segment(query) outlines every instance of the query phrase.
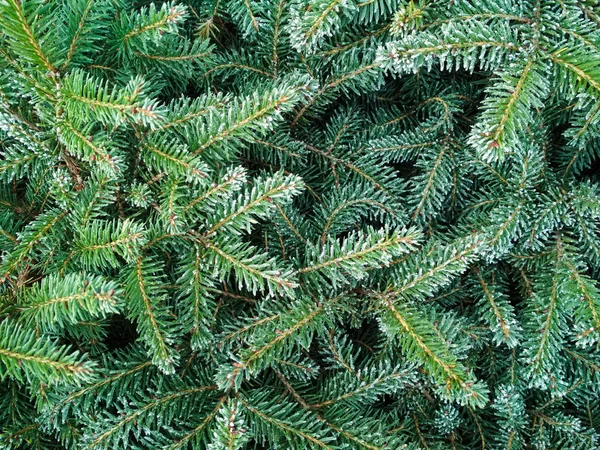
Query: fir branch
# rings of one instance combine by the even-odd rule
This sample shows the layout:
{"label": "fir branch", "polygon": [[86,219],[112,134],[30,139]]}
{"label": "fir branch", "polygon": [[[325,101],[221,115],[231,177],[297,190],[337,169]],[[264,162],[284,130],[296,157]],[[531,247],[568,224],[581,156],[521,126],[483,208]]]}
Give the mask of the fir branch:
{"label": "fir branch", "polygon": [[49,233],[57,223],[67,216],[67,211],[54,210],[36,218],[36,220],[29,224],[26,231],[20,236],[19,243],[9,255],[4,260],[0,268],[0,273],[3,274],[0,282],[5,281],[8,276],[22,264],[26,261],[30,254],[33,250],[35,245]]}
{"label": "fir branch", "polygon": [[83,388],[69,393],[62,398],[49,408],[46,412],[55,427],[60,420],[61,415],[65,416],[69,409],[76,407],[76,403],[90,394],[96,395],[104,389],[120,382],[123,380],[140,373],[152,366],[150,360],[133,365],[115,373],[107,375],[99,380],[89,384]]}
{"label": "fir branch", "polygon": [[0,22],[3,26],[3,33],[9,36],[16,51],[23,57],[35,64],[39,64],[43,68],[53,75],[58,71],[51,62],[48,56],[41,47],[38,37],[36,37],[30,23],[32,18],[28,18],[21,2],[17,0],[8,0],[0,6]]}
{"label": "fir branch", "polygon": [[288,441],[293,447],[291,448],[302,448],[295,444],[295,438],[298,439],[303,443],[299,445],[307,445],[311,448],[321,448],[329,450],[333,450],[334,448],[321,438],[315,437],[312,432],[305,431],[297,427],[290,424],[287,420],[283,420],[272,415],[250,404],[247,400],[240,396],[237,397],[244,406],[256,419],[266,425],[274,427],[284,433],[284,435],[289,436]]}
{"label": "fir branch", "polygon": [[71,353],[68,347],[58,345],[46,337],[39,339],[34,330],[24,328],[9,319],[4,319],[0,324],[0,380],[9,377],[21,381],[33,382],[38,381],[45,383],[83,383],[91,380],[95,364],[86,360],[80,356],[78,352]]}
{"label": "fir branch", "polygon": [[212,259],[213,270],[223,276],[233,270],[240,286],[244,286],[254,294],[258,291],[264,291],[266,287],[270,293],[280,292],[284,293],[289,292],[297,286],[290,270],[283,271],[274,269],[275,261],[263,253],[257,253],[253,247],[242,244],[224,244],[218,245],[208,240],[200,239],[199,243],[209,250],[208,254]]}
{"label": "fir branch", "polygon": [[160,289],[161,283],[156,275],[157,267],[155,262],[146,260],[140,256],[136,259],[127,276],[126,283],[126,298],[130,316],[137,321],[139,331],[143,339],[149,348],[149,355],[157,366],[166,373],[172,373],[176,362],[179,355],[171,345],[173,338],[172,325],[169,323],[171,319],[164,306],[160,304],[164,301],[164,295]]}
{"label": "fir branch", "polygon": [[87,227],[81,229],[75,241],[74,258],[85,268],[119,267],[120,262],[117,256],[121,257],[126,261],[131,262],[135,260],[141,244],[145,243],[143,229],[141,225],[130,220],[109,222],[98,220],[89,223]]}
{"label": "fir branch", "polygon": [[254,216],[259,217],[264,217],[275,205],[284,203],[289,201],[293,195],[297,195],[303,187],[303,183],[299,178],[291,176],[284,177],[281,172],[272,177],[256,180],[256,186],[248,193],[240,195],[237,201],[233,203],[235,209],[231,210],[224,208],[217,210],[215,215],[218,220],[207,229],[203,234],[204,237],[210,237],[223,228],[232,229],[238,232],[246,228],[250,222],[246,221]]}
{"label": "fir branch", "polygon": [[226,399],[225,397],[221,397],[211,412],[203,418],[203,419],[197,426],[180,437],[179,437],[175,443],[168,447],[168,450],[174,450],[179,449],[183,447],[187,447],[188,443],[193,440],[198,440],[198,436],[205,432],[207,428],[214,420],[221,409],[222,405],[225,403]]}
{"label": "fir branch", "polygon": [[370,267],[379,267],[390,263],[392,258],[411,251],[416,248],[421,237],[420,233],[414,229],[404,229],[388,235],[387,230],[369,230],[365,233],[352,233],[342,242],[331,238],[322,248],[310,244],[307,250],[307,255],[311,264],[298,270],[299,275],[307,276],[313,272],[317,272],[330,279],[333,285],[346,282],[346,274],[357,279],[363,278],[366,274],[366,269]]}
{"label": "fir branch", "polygon": [[45,330],[56,330],[70,324],[74,325],[83,321],[105,316],[119,311],[119,298],[121,294],[117,285],[98,276],[90,276],[75,274],[70,274],[62,278],[51,275],[43,279],[41,283],[23,292],[18,308],[20,312],[19,316],[24,321],[30,324],[35,324]]}
{"label": "fir branch", "polygon": [[445,383],[447,395],[454,397],[453,390],[462,391],[456,398],[461,403],[482,407],[487,401],[487,390],[470,380],[465,369],[437,338],[433,326],[417,316],[416,311],[408,306],[394,302],[389,294],[386,298],[382,298],[383,306],[387,311],[382,317],[382,323],[385,327],[385,331],[393,338],[398,336],[401,345],[409,358],[418,360],[422,363],[430,374],[440,382]]}
{"label": "fir branch", "polygon": [[163,408],[167,405],[185,397],[191,396],[208,391],[216,390],[216,386],[200,386],[173,392],[166,395],[155,399],[149,402],[121,417],[116,422],[111,424],[109,428],[98,435],[90,436],[90,442],[85,444],[87,449],[97,449],[110,448],[122,440],[117,433],[122,433],[122,429],[128,429],[132,423],[136,422],[140,416],[144,415],[155,409]]}

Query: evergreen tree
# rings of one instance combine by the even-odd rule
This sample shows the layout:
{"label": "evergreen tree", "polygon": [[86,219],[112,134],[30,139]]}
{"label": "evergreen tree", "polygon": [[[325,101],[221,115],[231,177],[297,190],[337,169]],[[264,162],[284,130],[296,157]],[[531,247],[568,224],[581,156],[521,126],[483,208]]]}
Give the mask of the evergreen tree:
{"label": "evergreen tree", "polygon": [[600,447],[600,189],[597,171],[600,149],[600,7],[591,0],[188,0],[182,3],[111,0],[0,0],[0,448],[5,449],[592,449]]}

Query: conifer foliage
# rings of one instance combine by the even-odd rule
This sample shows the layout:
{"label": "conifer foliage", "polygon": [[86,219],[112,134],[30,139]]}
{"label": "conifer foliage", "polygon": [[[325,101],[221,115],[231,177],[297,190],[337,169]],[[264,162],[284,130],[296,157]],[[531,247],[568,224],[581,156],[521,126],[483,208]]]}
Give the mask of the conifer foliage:
{"label": "conifer foliage", "polygon": [[600,7],[592,0],[190,0],[152,3],[141,0],[0,0],[0,448],[5,449],[509,449],[591,449],[600,447],[600,192],[597,173],[600,147]]}

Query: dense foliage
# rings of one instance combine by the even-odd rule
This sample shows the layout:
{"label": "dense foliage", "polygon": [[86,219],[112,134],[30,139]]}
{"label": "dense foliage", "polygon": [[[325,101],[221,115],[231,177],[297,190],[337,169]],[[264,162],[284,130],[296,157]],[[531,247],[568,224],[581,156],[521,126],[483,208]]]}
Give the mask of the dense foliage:
{"label": "dense foliage", "polygon": [[0,448],[7,449],[467,449],[592,449],[600,446],[600,190],[597,173],[600,143],[600,6],[584,0],[186,0],[182,3],[111,0],[0,0]]}

